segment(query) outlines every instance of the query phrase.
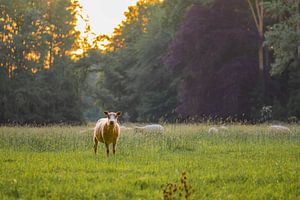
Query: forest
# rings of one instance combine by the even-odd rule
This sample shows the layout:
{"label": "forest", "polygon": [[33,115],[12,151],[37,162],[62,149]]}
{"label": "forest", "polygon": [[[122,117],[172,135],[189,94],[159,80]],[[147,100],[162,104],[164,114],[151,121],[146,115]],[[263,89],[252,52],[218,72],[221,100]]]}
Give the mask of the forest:
{"label": "forest", "polygon": [[[124,14],[126,18],[114,31],[113,35],[98,35],[92,43],[75,28],[81,11],[81,5],[75,0],[0,0],[0,124],[43,124],[64,123],[77,124],[95,120],[101,117],[104,110],[123,111],[122,121],[131,122],[171,122],[216,120],[249,122],[254,123],[276,120],[291,122],[297,122],[300,118],[300,4],[298,0],[166,0],[139,0],[135,6],[130,6]],[[92,34],[87,20],[85,35]],[[76,53],[80,49],[82,54]]]}

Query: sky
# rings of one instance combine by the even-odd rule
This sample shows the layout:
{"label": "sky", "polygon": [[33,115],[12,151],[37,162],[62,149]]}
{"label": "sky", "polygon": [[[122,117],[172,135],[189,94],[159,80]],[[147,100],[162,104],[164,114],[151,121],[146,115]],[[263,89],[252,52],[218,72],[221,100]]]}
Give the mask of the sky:
{"label": "sky", "polygon": [[[125,18],[123,13],[127,10],[128,6],[135,5],[138,0],[79,0],[79,3],[82,5],[84,14],[86,16],[88,16],[90,25],[91,27],[91,31],[97,34],[97,35],[101,34],[105,34],[112,35],[114,28],[118,26]],[[81,19],[78,22],[77,28],[82,32],[84,31],[84,23]]]}

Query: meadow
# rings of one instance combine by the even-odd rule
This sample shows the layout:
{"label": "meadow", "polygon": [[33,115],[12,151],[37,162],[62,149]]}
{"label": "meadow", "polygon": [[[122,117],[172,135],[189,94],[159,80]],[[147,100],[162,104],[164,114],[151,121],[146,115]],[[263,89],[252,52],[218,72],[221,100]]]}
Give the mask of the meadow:
{"label": "meadow", "polygon": [[230,125],[227,130],[212,134],[208,132],[210,125],[206,124],[174,124],[166,125],[165,134],[137,134],[129,130],[123,131],[117,146],[117,152],[115,156],[106,157],[104,145],[100,144],[97,156],[93,153],[92,130],[88,130],[94,126],[90,125],[84,126],[15,127],[1,126],[0,132],[0,199],[142,199],[163,199],[163,191],[167,183],[180,183],[179,179],[182,173],[186,171],[188,184],[192,186],[190,199],[300,199],[300,125],[289,125],[291,133],[271,132],[266,125]]}

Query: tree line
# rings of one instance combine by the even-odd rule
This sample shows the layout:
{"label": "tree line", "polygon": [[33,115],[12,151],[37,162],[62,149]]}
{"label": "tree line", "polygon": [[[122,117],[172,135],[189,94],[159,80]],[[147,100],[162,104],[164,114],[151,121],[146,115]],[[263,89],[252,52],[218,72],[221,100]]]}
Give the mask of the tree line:
{"label": "tree line", "polygon": [[[226,0],[139,0],[135,6],[131,6],[125,14],[126,18],[115,30],[112,36],[97,36],[92,45],[88,45],[85,38],[81,40],[75,26],[80,6],[77,1],[63,0],[54,0],[43,3],[37,0],[13,0],[2,0],[0,22],[0,72],[1,76],[0,85],[0,122],[38,123],[81,122],[86,118],[94,120],[101,115],[100,110],[120,110],[124,113],[123,120],[134,121],[152,121],[213,120],[242,120],[254,122],[271,119],[296,121],[300,116],[300,74],[299,69],[300,35],[299,0],[282,1],[268,0]],[[78,58],[74,59],[72,52],[81,47],[85,52]],[[100,50],[98,43],[103,44]]]}
{"label": "tree line", "polygon": [[162,1],[141,1],[126,14],[127,19],[115,31],[99,65],[100,73],[96,94],[101,106],[105,108],[122,110],[128,113],[128,119],[132,121],[152,121],[165,120],[169,121],[189,119],[211,119],[257,121],[264,120],[266,107],[270,119],[285,120],[296,120],[300,115],[299,98],[299,2],[295,0],[290,1],[232,0],[225,1],[219,0],[210,1],[200,0],[166,0]]}
{"label": "tree line", "polygon": [[77,2],[62,0],[41,1],[39,0],[0,0],[0,94],[0,123],[21,123],[19,124],[31,123],[41,124],[46,123],[59,123],[64,122],[77,123],[83,121],[83,111],[79,88],[79,80],[74,69],[75,63],[70,56],[72,51],[76,49],[79,33],[75,29],[78,4]]}

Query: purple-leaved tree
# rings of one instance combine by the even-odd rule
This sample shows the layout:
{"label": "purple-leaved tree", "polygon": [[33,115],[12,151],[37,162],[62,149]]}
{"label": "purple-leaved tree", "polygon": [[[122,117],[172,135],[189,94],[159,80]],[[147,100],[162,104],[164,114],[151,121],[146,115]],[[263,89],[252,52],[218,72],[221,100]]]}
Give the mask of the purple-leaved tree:
{"label": "purple-leaved tree", "polygon": [[252,18],[249,12],[247,2],[238,0],[216,0],[214,4],[209,6],[197,4],[193,5],[185,17],[182,25],[171,44],[166,57],[165,62],[177,77],[181,77],[181,81],[179,85],[179,96],[180,102],[176,111],[184,117],[193,116],[208,116],[222,118],[231,117],[248,118],[251,110],[251,93],[255,87],[259,74],[256,53],[259,38]]}

